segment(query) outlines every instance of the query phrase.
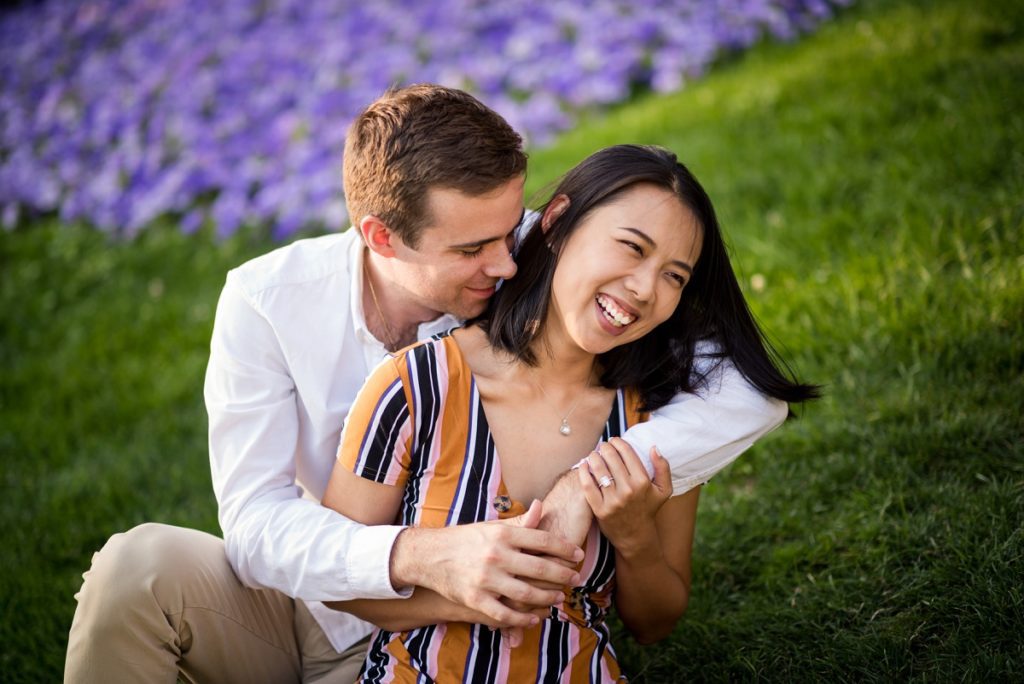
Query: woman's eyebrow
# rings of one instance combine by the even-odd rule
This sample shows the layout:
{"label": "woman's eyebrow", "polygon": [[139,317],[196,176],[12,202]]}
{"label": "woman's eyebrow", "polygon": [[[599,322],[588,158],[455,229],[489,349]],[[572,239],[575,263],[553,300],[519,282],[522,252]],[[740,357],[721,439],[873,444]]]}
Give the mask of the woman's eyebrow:
{"label": "woman's eyebrow", "polygon": [[[647,234],[643,231],[637,228],[625,226],[620,227],[620,228],[634,234],[643,240],[653,249],[657,248],[657,243]],[[670,262],[676,265],[681,269],[692,275],[693,271],[692,266],[680,260],[673,260]]]}

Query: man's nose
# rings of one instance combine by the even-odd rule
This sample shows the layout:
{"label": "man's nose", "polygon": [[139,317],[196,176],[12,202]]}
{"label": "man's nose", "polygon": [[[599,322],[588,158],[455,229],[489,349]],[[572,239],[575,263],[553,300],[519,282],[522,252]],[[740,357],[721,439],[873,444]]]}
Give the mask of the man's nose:
{"label": "man's nose", "polygon": [[507,246],[504,242],[499,242],[494,245],[495,249],[491,252],[487,263],[484,268],[484,271],[488,277],[505,279],[509,279],[513,277],[517,271],[517,266]]}

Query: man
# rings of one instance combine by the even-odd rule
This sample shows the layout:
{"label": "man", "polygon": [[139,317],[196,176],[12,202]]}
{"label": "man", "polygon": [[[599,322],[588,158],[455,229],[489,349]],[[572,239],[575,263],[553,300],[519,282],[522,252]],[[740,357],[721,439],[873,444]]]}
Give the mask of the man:
{"label": "man", "polygon": [[[551,587],[578,581],[571,565],[582,553],[574,543],[589,524],[589,509],[571,477],[561,479],[546,501],[512,525],[486,523],[439,529],[361,526],[317,505],[328,481],[345,416],[364,379],[386,354],[480,313],[499,282],[515,275],[512,247],[523,215],[524,156],[519,137],[502,118],[462,91],[423,84],[388,92],[358,117],[348,132],[344,163],[345,198],[356,230],[294,243],[232,270],[218,304],[205,390],[210,420],[211,467],[224,538],[162,525],[144,525],[110,539],[86,575],[69,640],[66,681],[174,681],[179,675],[190,681],[352,681],[358,671],[370,626],[349,614],[331,610],[323,602],[413,596],[402,602],[371,602],[359,616],[383,624],[395,606],[425,623],[465,619],[503,628],[531,625],[537,611],[562,599]],[[656,442],[671,464],[676,494],[703,482],[786,417],[786,406],[759,395],[726,363],[706,397],[682,396],[625,436],[642,455]]]}

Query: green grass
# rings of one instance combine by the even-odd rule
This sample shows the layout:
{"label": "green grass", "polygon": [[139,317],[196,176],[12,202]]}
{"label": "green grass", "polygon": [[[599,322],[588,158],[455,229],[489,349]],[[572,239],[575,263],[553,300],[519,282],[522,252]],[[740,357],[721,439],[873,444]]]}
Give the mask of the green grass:
{"label": "green grass", "polygon": [[[699,518],[691,609],[670,640],[642,649],[621,635],[617,642],[627,669],[640,681],[715,680],[1019,680],[1024,677],[1024,458],[1024,6],[996,0],[942,2],[866,2],[798,45],[763,45],[674,96],[641,98],[590,122],[531,157],[530,192],[538,190],[592,150],[615,142],[650,142],[672,147],[703,181],[716,203],[752,307],[803,378],[826,384],[827,396],[759,445],[704,490]],[[206,236],[183,238],[170,226],[156,227],[131,244],[114,243],[87,229],[42,222],[0,236],[0,455],[4,464],[0,505],[0,671],[7,682],[58,680],[76,592],[91,555],[111,533],[150,519],[217,531],[208,471],[201,387],[216,296],[227,269],[272,246],[251,234],[219,243]]]}

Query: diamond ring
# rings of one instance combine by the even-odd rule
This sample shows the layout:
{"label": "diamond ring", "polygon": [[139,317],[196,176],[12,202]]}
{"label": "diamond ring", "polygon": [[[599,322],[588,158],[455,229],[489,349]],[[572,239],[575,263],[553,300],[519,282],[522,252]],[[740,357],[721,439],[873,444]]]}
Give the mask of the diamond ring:
{"label": "diamond ring", "polygon": [[598,482],[599,487],[603,489],[609,486],[614,482],[614,478],[606,475],[600,478]]}

